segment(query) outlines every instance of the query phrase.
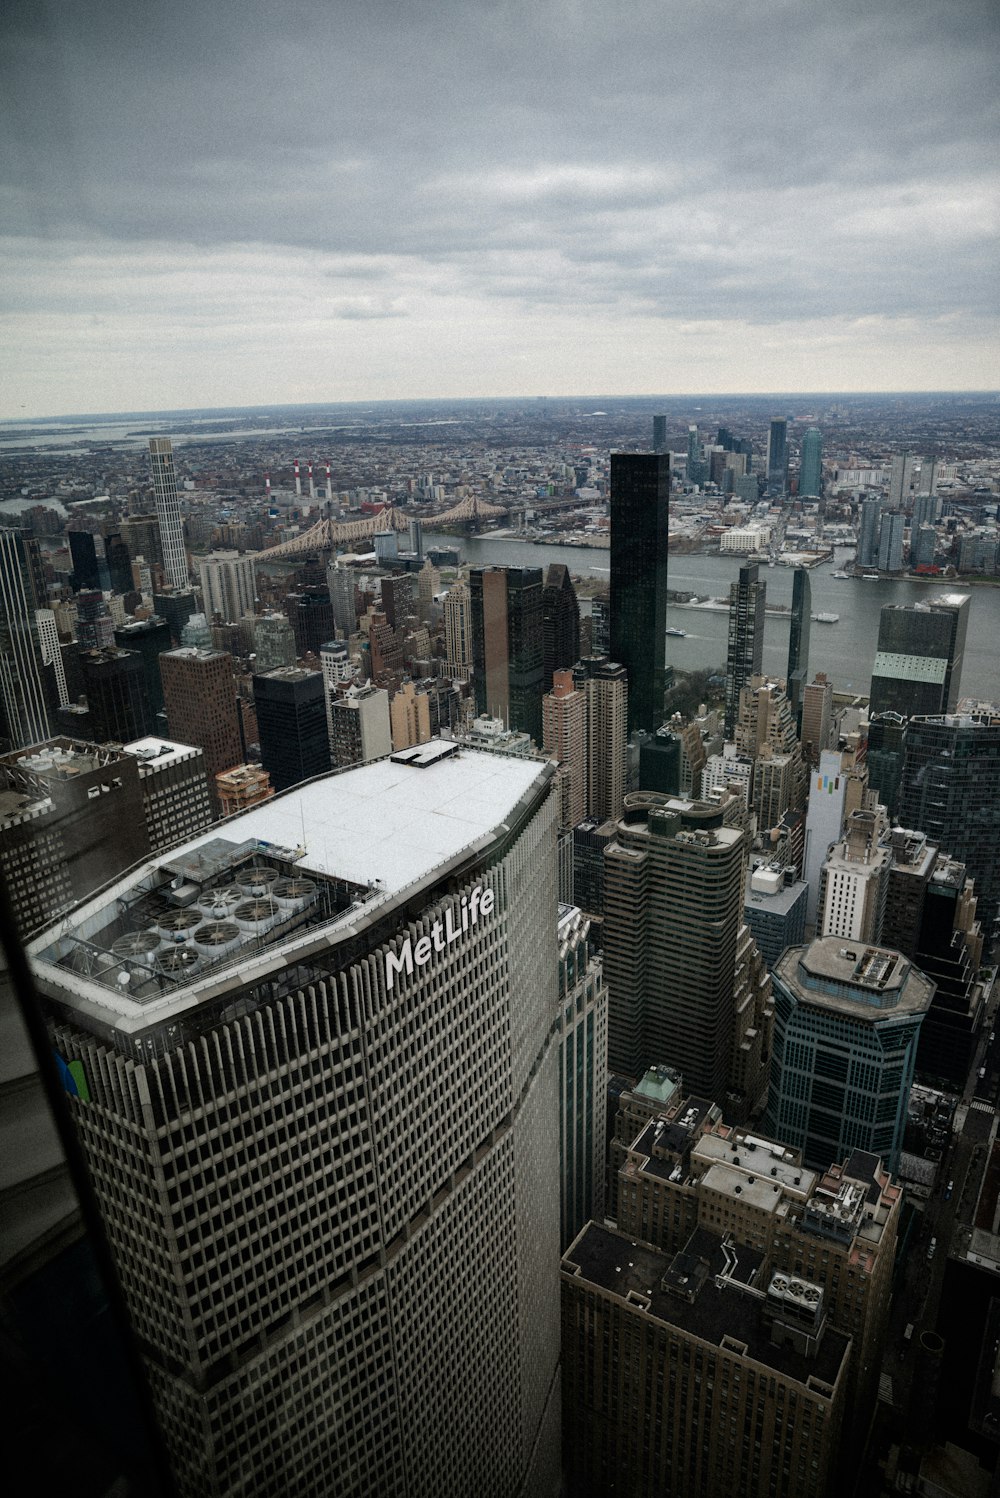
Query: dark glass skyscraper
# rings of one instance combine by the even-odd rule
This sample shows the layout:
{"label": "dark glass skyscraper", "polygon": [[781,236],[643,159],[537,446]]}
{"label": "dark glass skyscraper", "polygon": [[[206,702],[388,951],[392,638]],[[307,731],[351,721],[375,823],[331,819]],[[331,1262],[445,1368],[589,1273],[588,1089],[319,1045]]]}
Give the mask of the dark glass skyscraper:
{"label": "dark glass skyscraper", "polygon": [[94,536],[88,532],[76,531],[69,531],[67,535],[72,563],[72,585],[75,591],[100,589],[100,582]]}
{"label": "dark glass skyscraper", "polygon": [[798,719],[800,713],[802,690],[808,679],[808,665],[811,619],[811,585],[808,569],[798,567],[793,574],[793,589],[787,671],[787,692],[793,711]]}
{"label": "dark glass skyscraper", "polygon": [[912,717],[905,730],[904,759],[899,795],[898,820],[902,826],[923,832],[935,846],[966,865],[968,875],[975,880],[979,914],[987,933],[997,917],[1000,898],[1000,720],[988,714],[926,716]]}
{"label": "dark glass skyscraper", "polygon": [[821,489],[822,434],[818,428],[810,427],[803,436],[801,447],[798,492],[800,496],[819,497]]}
{"label": "dark glass skyscraper", "polygon": [[969,594],[947,594],[916,604],[884,606],[881,611],[877,653],[873,667],[870,700],[870,713],[895,712],[908,716],[952,712],[957,704],[968,622]]}
{"label": "dark glass skyscraper", "polygon": [[80,657],[94,741],[98,743],[129,743],[152,733],[154,724],[146,688],[146,667],[142,656],[135,652],[114,648],[84,651]]}
{"label": "dark glass skyscraper", "polygon": [[752,676],[762,673],[766,586],[759,578],[758,563],[748,563],[740,567],[738,580],[730,585],[730,599],[727,658],[725,735],[727,740],[733,740],[739,709],[739,693]]}
{"label": "dark glass skyscraper", "polygon": [[269,774],[276,793],[330,770],[330,752],[322,673],[291,666],[279,668],[253,678],[254,694],[262,764]]}
{"label": "dark glass skyscraper", "polygon": [[670,454],[634,453],[611,454],[611,609],[610,652],[612,659],[627,666],[629,682],[629,730],[640,728],[652,731],[662,723],[665,668],[665,638],[668,571],[668,504],[670,480]]}
{"label": "dark glass skyscraper", "polygon": [[551,691],[554,671],[572,669],[580,657],[580,614],[575,589],[567,567],[563,564],[553,564],[547,570],[543,594],[543,691]]}
{"label": "dark glass skyscraper", "polygon": [[783,419],[775,419],[770,424],[767,451],[766,485],[769,493],[780,494],[787,492],[788,482],[788,460],[787,421]]}

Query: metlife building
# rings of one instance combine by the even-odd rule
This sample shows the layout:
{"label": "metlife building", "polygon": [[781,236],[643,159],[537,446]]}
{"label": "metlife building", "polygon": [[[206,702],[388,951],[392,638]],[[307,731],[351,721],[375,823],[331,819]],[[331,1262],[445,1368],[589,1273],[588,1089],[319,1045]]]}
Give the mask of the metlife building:
{"label": "metlife building", "polygon": [[83,1144],[183,1495],[405,1495],[542,1495],[557,1490],[559,1457],[559,1175],[555,804],[551,766],[437,742],[305,784],[137,867],[33,941],[30,950]]}

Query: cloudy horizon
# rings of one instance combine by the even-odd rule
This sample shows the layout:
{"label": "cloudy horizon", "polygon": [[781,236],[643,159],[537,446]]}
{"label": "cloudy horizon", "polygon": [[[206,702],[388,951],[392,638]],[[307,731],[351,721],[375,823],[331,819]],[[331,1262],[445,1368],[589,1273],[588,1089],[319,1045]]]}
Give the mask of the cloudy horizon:
{"label": "cloudy horizon", "polygon": [[990,0],[834,0],[822,7],[795,0],[635,0],[552,0],[415,4],[256,0],[126,6],[111,0],[77,0],[73,7],[19,0],[6,18],[2,266],[5,345],[0,418],[15,419],[56,413],[418,398],[993,389],[997,387],[997,10]]}

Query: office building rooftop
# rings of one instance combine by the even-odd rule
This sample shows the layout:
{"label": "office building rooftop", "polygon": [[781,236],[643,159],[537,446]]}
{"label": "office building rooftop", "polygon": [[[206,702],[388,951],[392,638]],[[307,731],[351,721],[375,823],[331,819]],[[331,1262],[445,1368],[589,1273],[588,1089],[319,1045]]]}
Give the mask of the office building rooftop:
{"label": "office building rooftop", "polygon": [[336,945],[392,908],[400,895],[462,868],[507,833],[553,775],[551,765],[502,757],[434,740],[393,757],[319,778],[257,805],[177,849],[144,862],[71,913],[31,945],[30,955],[49,986],[63,989],[71,1006],[91,1010],[105,1023],[131,1032],[159,1022],[238,982],[242,986],[322,945]]}

